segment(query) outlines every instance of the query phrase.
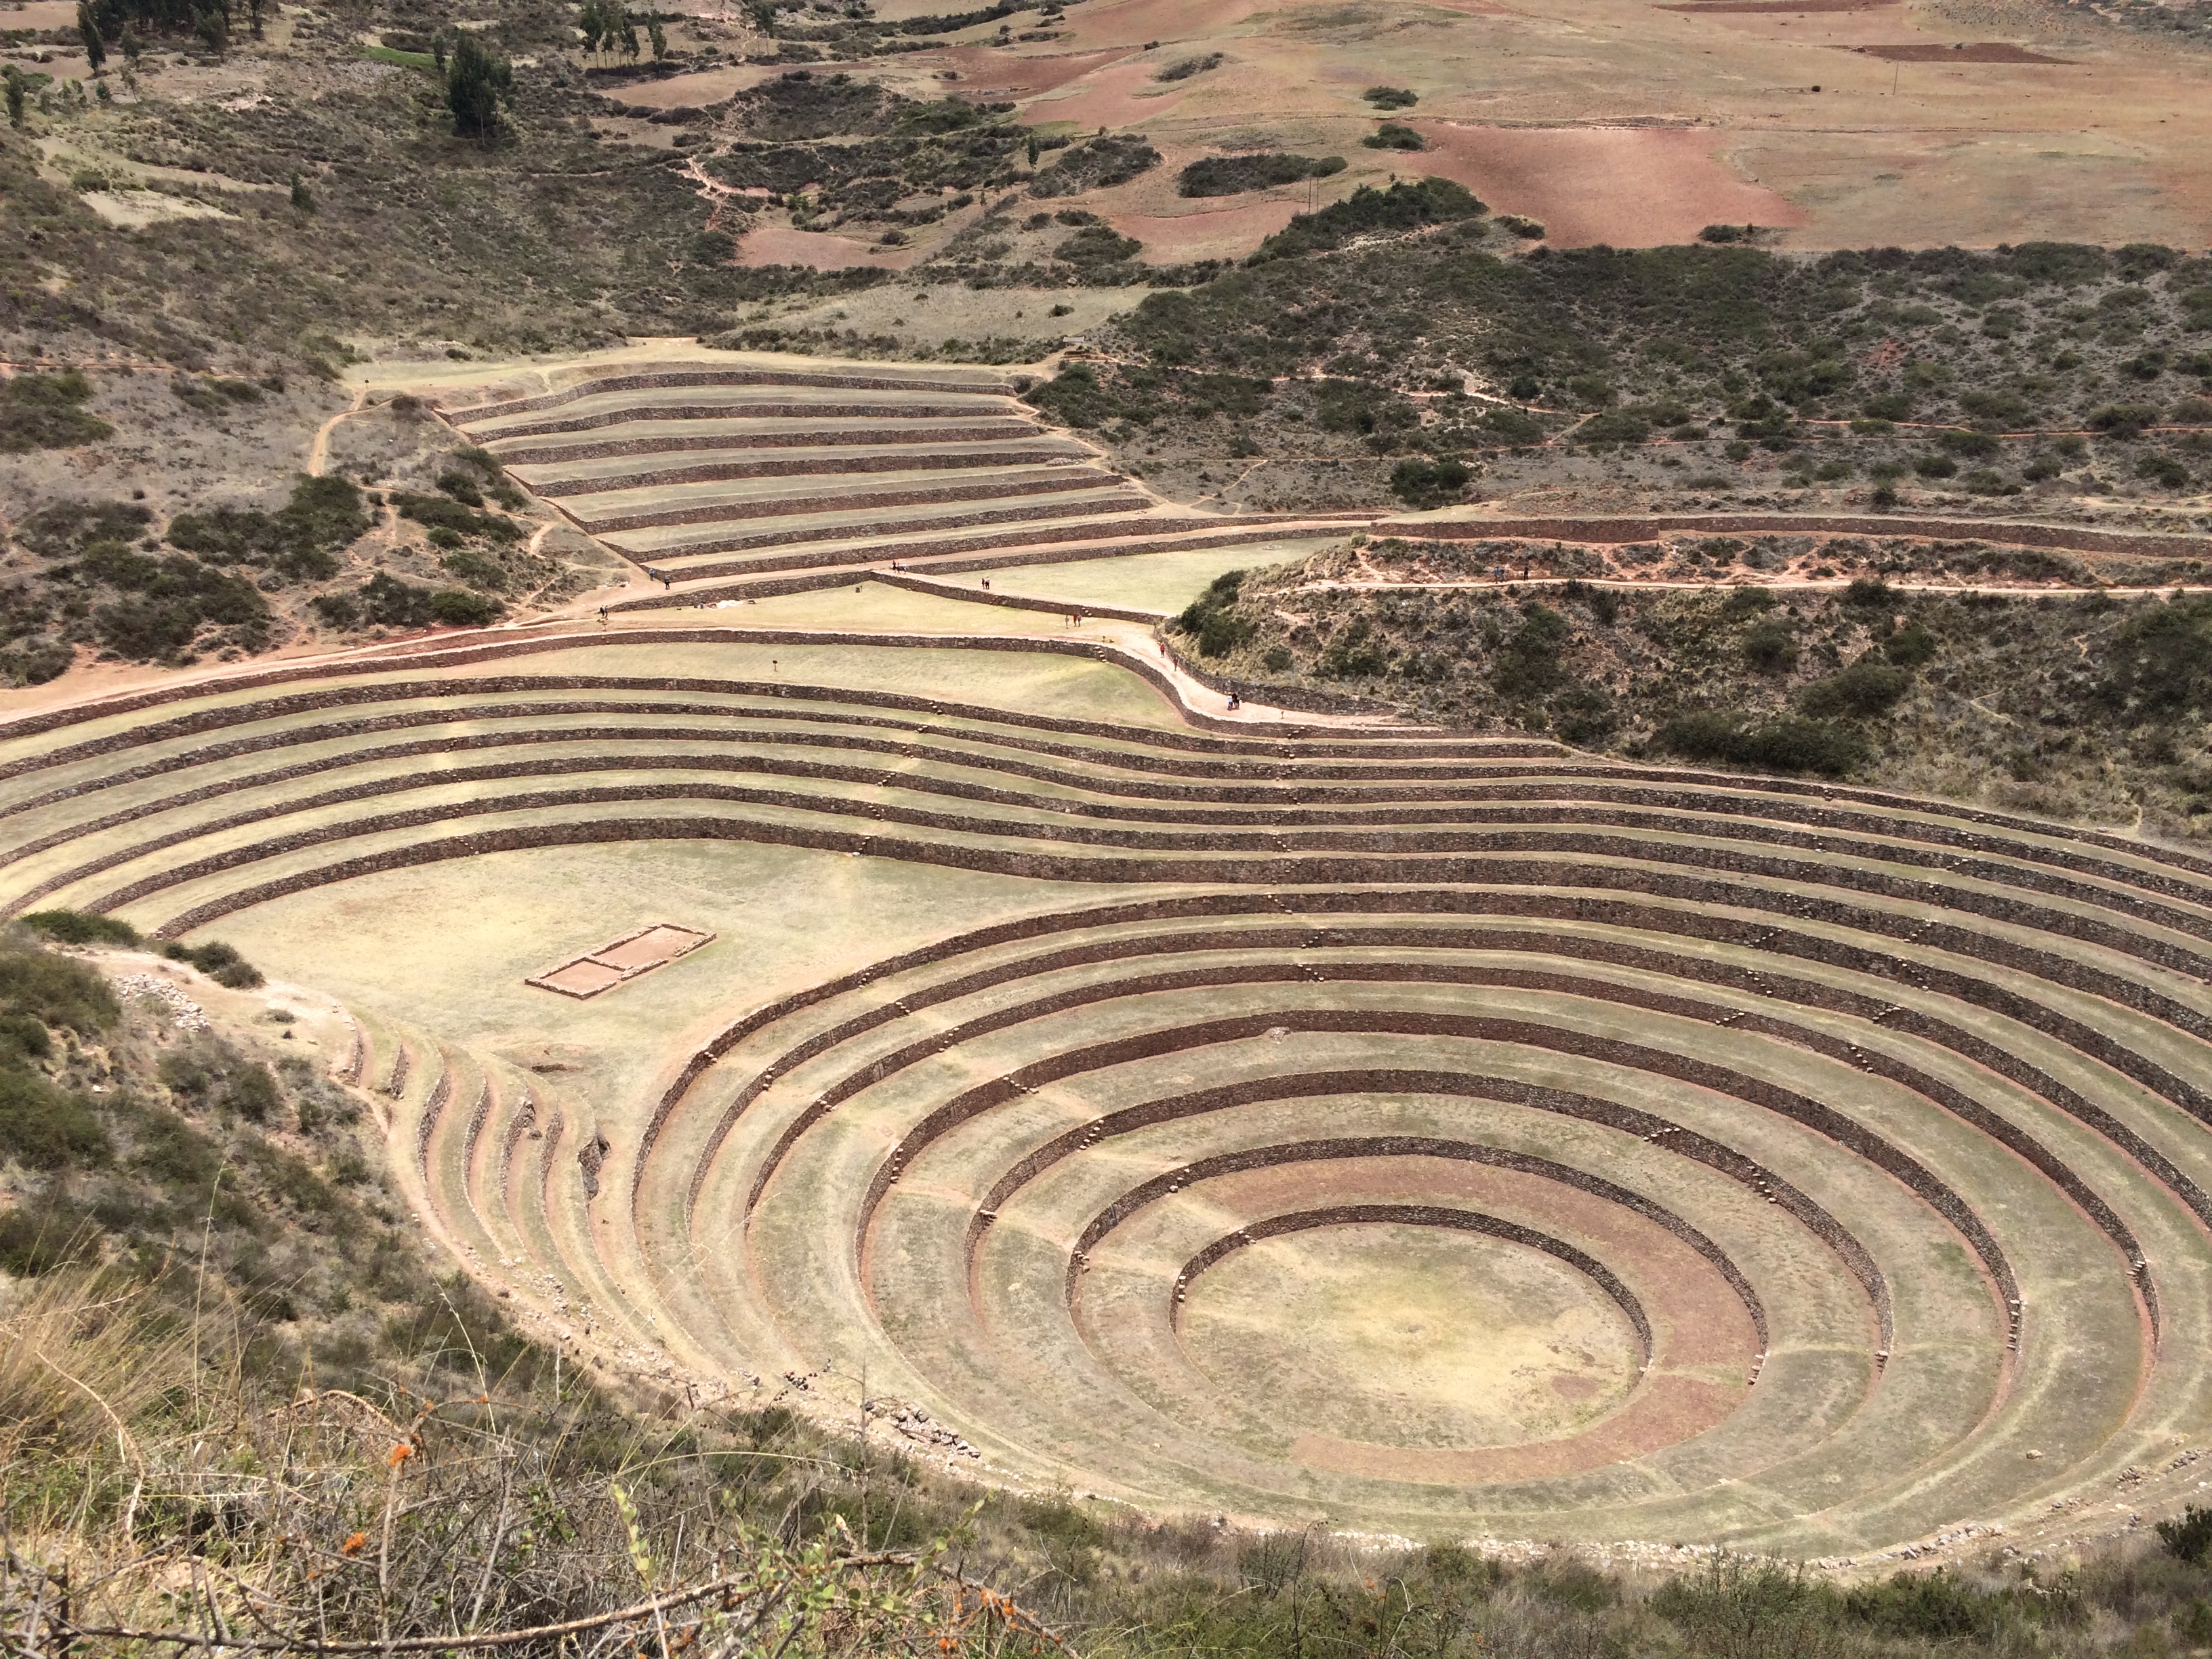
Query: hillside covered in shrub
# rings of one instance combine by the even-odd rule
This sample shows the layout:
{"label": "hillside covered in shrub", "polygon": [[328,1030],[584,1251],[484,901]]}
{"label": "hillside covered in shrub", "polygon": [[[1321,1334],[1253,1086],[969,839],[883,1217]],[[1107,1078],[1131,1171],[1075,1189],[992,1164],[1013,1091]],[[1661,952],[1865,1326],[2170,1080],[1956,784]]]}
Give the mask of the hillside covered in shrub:
{"label": "hillside covered in shrub", "polygon": [[[1180,647],[1202,665],[1264,698],[1272,686],[1356,697],[1443,725],[1545,732],[1573,745],[1632,757],[1852,779],[2010,809],[2192,836],[2212,830],[2212,599],[1931,592],[1891,586],[1879,575],[1821,586],[1639,587],[1569,579],[1521,582],[1496,549],[1385,541],[1217,580],[1173,625]],[[1377,586],[1417,564],[1419,585]]]}

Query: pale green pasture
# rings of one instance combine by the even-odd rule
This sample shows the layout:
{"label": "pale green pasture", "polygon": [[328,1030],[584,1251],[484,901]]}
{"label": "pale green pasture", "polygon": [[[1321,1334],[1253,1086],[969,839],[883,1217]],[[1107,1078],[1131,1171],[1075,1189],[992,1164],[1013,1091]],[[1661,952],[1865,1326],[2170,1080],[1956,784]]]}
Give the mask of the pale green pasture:
{"label": "pale green pasture", "polygon": [[[482,675],[522,673],[698,677],[887,692],[988,707],[1019,714],[1108,721],[1178,731],[1188,729],[1162,696],[1136,674],[1110,663],[1020,650],[982,652],[954,647],[677,641],[594,645],[586,635],[572,646],[457,671]],[[647,613],[672,628],[800,626],[761,619],[768,600],[729,610]],[[938,601],[952,615],[975,619],[973,609],[953,601]],[[809,628],[869,629],[872,625],[848,622],[806,623]],[[878,586],[879,592],[918,599],[928,597]],[[998,627],[975,625],[964,631],[995,635]],[[1012,613],[994,606],[988,622]]]}
{"label": "pale green pasture", "polygon": [[[1333,538],[1297,539],[1070,562],[1007,566],[987,572],[994,591],[1082,605],[1111,605],[1173,613],[1182,611],[1225,570],[1250,570],[1303,559],[1328,545]],[[974,580],[975,576],[965,574],[954,580]]]}
{"label": "pale green pasture", "polygon": [[[1100,899],[1099,891],[845,855],[726,842],[669,841],[514,851],[375,874],[271,901],[226,918],[207,931],[234,943],[267,972],[319,987],[465,1046],[510,1056],[555,1044],[582,1069],[560,1082],[618,1123],[656,1091],[657,1073],[744,1010],[927,940],[1000,917]],[[562,961],[659,921],[707,929],[718,936],[712,945],[597,998],[580,1002],[522,983]]]}

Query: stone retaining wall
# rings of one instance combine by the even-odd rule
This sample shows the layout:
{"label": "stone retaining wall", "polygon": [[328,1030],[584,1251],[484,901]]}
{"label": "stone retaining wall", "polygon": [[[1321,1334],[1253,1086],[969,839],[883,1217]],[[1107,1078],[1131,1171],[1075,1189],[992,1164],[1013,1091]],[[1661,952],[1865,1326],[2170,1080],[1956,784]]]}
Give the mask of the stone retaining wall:
{"label": "stone retaining wall", "polygon": [[1927,516],[1747,513],[1710,514],[1659,514],[1635,517],[1540,517],[1437,520],[1403,525],[1377,524],[1375,534],[1418,539],[1541,539],[1612,545],[1651,540],[1668,532],[1692,532],[1715,534],[1765,532],[1973,539],[2001,545],[2182,558],[2212,558],[2212,538],[2100,531],[2085,527]]}
{"label": "stone retaining wall", "polygon": [[[522,440],[647,421],[665,423],[725,419],[807,419],[824,412],[820,405],[736,405],[645,406],[617,412],[503,430],[485,442],[505,465],[518,465],[642,453],[785,447],[863,448],[928,443],[965,445],[1042,439],[1047,435],[1035,423],[982,416],[958,425],[918,427],[880,420],[849,426],[775,428],[737,433],[678,433],[527,447]],[[891,412],[890,409],[864,405],[829,410],[857,420]],[[1063,440],[1056,455],[1081,449]]]}
{"label": "stone retaining wall", "polygon": [[[977,447],[908,453],[882,448],[862,454],[798,458],[781,456],[671,466],[629,474],[584,475],[542,481],[531,484],[534,493],[545,496],[752,478],[870,475],[890,472],[976,470],[1048,465],[1073,459],[1066,451],[1043,447],[1012,450]],[[728,451],[732,447],[718,443],[699,443],[682,447],[642,442],[636,446],[580,445],[574,453],[546,453],[538,462],[501,457],[508,466],[561,464],[629,454],[646,455]],[[1101,471],[1097,476],[1110,479],[1118,476]]]}
{"label": "stone retaining wall", "polygon": [[[0,737],[21,737],[175,702],[289,683],[391,672],[417,665],[458,665],[593,647],[700,643],[868,646],[894,649],[984,650],[1079,656],[1130,671],[1160,690],[1188,724],[1211,732],[1252,734],[1255,728],[1187,708],[1173,680],[1147,662],[1100,642],[1045,639],[729,627],[580,632],[487,641],[485,630],[457,631],[445,638],[474,641],[440,648],[430,640],[395,642],[384,652],[366,652],[337,661],[285,665],[206,680],[179,682],[0,720]],[[553,677],[541,683],[691,688],[830,702],[860,702],[969,717],[969,706],[900,696],[769,683],[633,679],[619,677]],[[1273,748],[1284,738],[1351,738],[1330,727],[1296,727],[1252,737],[1255,744]],[[152,740],[136,732],[60,752],[74,757]],[[0,764],[0,781],[60,762],[49,754]],[[454,695],[456,683],[434,683],[382,695],[414,696]],[[1128,728],[1097,722],[1073,722],[1052,728],[1127,736]],[[1038,725],[1043,718],[976,708],[976,718]],[[192,722],[193,731],[238,722],[219,709]],[[1188,748],[1183,733],[1146,731],[1147,741]],[[488,678],[467,682],[477,688],[504,689],[504,683]],[[332,707],[349,698],[343,689],[323,695]],[[1533,745],[1527,752],[1564,753],[1556,744]],[[699,597],[664,596],[671,605],[695,604]],[[165,735],[184,735],[185,728],[172,721]],[[275,708],[251,719],[288,711]]]}
{"label": "stone retaining wall", "polygon": [[[1981,1258],[2017,1322],[2017,1291],[2008,1260],[1978,1217],[1940,1177],[1886,1139],[1812,1100],[1744,1075],[1637,1045],[1520,1020],[1389,1011],[1369,1017],[1351,1011],[1277,1011],[1152,1031],[1050,1056],[955,1096],[919,1121],[879,1163],[862,1198],[856,1237],[865,1241],[884,1198],[910,1158],[949,1130],[1046,1083],[1102,1066],[1185,1052],[1191,1048],[1255,1036],[1292,1019],[1307,1030],[1349,1030],[1500,1042],[1611,1063],[1692,1084],[1789,1117],[1899,1179],[1950,1223]],[[1818,1202],[1765,1166],[1666,1118],[1596,1097],[1509,1079],[1441,1070],[1365,1068],[1263,1079],[1128,1109],[1098,1120],[1104,1135],[1190,1115],[1194,1101],[1212,1101],[1207,1110],[1273,1097],[1269,1091],[1293,1083],[1297,1095],[1378,1093],[1480,1097],[1601,1124],[1656,1144],[1732,1178],[1791,1215],[1828,1245],[1864,1289],[1879,1327],[1882,1351],[1891,1347],[1894,1318],[1887,1280],[1862,1243]],[[1077,1249],[1095,1243],[1087,1229]]]}
{"label": "stone retaining wall", "polygon": [[1010,376],[970,374],[964,377],[903,375],[857,370],[846,372],[769,370],[738,367],[668,366],[602,375],[579,380],[545,394],[457,408],[438,404],[441,415],[456,426],[562,406],[587,397],[632,391],[696,386],[787,386],[836,389],[963,392],[1011,398]]}
{"label": "stone retaining wall", "polygon": [[[634,562],[659,566],[713,554],[836,542],[870,544],[862,550],[848,548],[813,553],[761,556],[720,564],[675,568],[677,575],[686,580],[736,572],[767,572],[896,556],[886,538],[982,526],[1073,519],[1108,521],[1107,533],[1112,533],[1112,522],[1150,509],[1151,502],[1127,491],[1087,501],[1046,503],[1028,507],[908,517],[880,522],[846,520],[803,528],[789,527],[694,538],[651,550],[617,548]],[[595,520],[571,513],[578,525],[595,535],[617,534],[628,530],[718,522],[720,514],[696,511],[635,515],[617,520]],[[1085,483],[1081,489],[1110,490],[1111,484]],[[1088,526],[1074,533],[1099,534],[1097,527]],[[1015,536],[1013,542],[1047,538]]]}
{"label": "stone retaining wall", "polygon": [[[858,545],[811,556],[811,562],[850,565],[897,559],[905,563],[957,573],[1030,563],[1075,562],[1143,552],[1195,550],[1300,535],[1278,521],[1230,517],[1181,519],[1143,516],[1138,508],[1124,514],[1116,513],[1070,526],[930,539],[906,548],[882,544],[883,533],[849,526],[836,532]],[[653,554],[629,553],[634,560],[702,559],[710,554],[769,544],[774,538],[757,537],[690,540]],[[805,559],[754,558],[682,567],[684,580],[791,568]],[[946,555],[994,555],[955,560]],[[992,553],[1001,549],[1018,550],[1012,555]],[[1077,550],[1064,544],[1085,544]]]}
{"label": "stone retaining wall", "polygon": [[[690,781],[561,789],[453,803],[307,829],[161,870],[100,896],[93,907],[105,912],[185,883],[307,848],[482,814],[665,800],[711,801],[872,822],[984,840],[1158,853],[1158,859],[1091,858],[1020,848],[947,848],[922,855],[923,842],[868,838],[880,855],[944,863],[961,855],[996,860],[1004,872],[1073,880],[1330,884],[1402,879],[1409,857],[1441,881],[1498,880],[1500,864],[1568,858],[1662,862],[1671,872],[1679,867],[1925,903],[1929,884],[1879,869],[1767,854],[1737,847],[1666,842],[1553,827],[1568,811],[1521,809],[1535,827],[1407,834],[1316,831],[1297,838],[1317,851],[1303,852],[1284,831],[1197,834],[1009,820],[744,786]],[[2096,946],[2200,980],[2212,979],[2212,951],[2134,932],[2094,915],[1964,886],[1943,889],[1947,908]],[[2077,902],[2085,895],[2073,879],[2041,870],[1966,866],[1964,874]],[[1625,877],[1625,870],[1586,868],[1582,878],[1598,884]],[[2154,900],[2131,901],[2154,921],[2171,913]],[[1762,838],[1788,847],[1793,832],[1773,830]],[[1800,896],[1790,902],[1807,908],[1828,902]],[[1259,860],[1227,856],[1238,853],[1273,854]]]}
{"label": "stone retaining wall", "polygon": [[[962,586],[905,571],[871,569],[865,573],[867,580],[906,590],[960,601],[1064,617],[1077,614],[1091,618],[1109,618],[1145,623],[1160,622],[1164,613],[1119,606],[1073,603]],[[836,586],[849,579],[840,576]]]}
{"label": "stone retaining wall", "polygon": [[[872,490],[861,488],[831,495],[774,496],[749,495],[690,506],[599,516],[571,514],[597,534],[684,525],[844,512],[862,513],[872,508],[1023,498],[1111,489],[1121,483],[1114,475],[1069,467],[1018,480],[996,480]],[[842,523],[809,528],[786,528],[751,538],[757,545],[827,539],[860,535],[914,534],[923,529],[1115,511],[1123,501],[1149,506],[1133,492],[1085,503],[1052,502],[951,515],[933,514],[907,520]]]}
{"label": "stone retaining wall", "polygon": [[[1525,933],[1483,933],[1470,941],[1464,930],[1385,930],[1384,944],[1408,950],[1445,947],[1546,951],[1725,985],[1733,989],[1877,1020],[1986,1063],[2121,1148],[2211,1225],[2212,1200],[2162,1154],[2070,1088],[1990,1041],[1929,1015],[1869,1000],[1821,981],[1793,979],[1704,957],[1692,958],[1555,928]],[[1538,892],[1455,892],[1432,888],[1389,893],[1296,894],[1297,906],[1326,913],[1443,914],[1554,921],[1590,921],[1655,936],[1687,936],[1820,962],[1880,981],[1897,978],[1900,959],[1834,939],[1724,914],[1683,912],[1637,900],[1589,901]],[[1222,893],[1148,901],[1003,924],[939,942],[766,1006],[727,1028],[694,1056],[662,1095],[638,1146],[632,1194],[665,1122],[700,1075],[748,1036],[814,1003],[966,953],[1086,927],[1282,913],[1282,903],[1269,896]],[[1994,1012],[2097,1058],[2203,1119],[2207,1103],[2166,1069],[2039,1002],[1964,974],[1912,967],[1907,975],[1929,991]],[[1129,939],[1058,949],[1002,967],[986,977],[995,983],[1131,955],[1224,948],[1313,949],[1371,945],[1377,929],[1297,928]],[[972,972],[953,986],[912,989],[812,1039],[753,1079],[724,1109],[695,1168],[690,1200],[695,1203],[707,1164],[742,1113],[781,1070],[900,1015],[978,987]],[[1888,1059],[1845,1047],[1853,1062],[1878,1070]],[[2006,964],[2032,974],[2043,963],[2002,951]],[[1911,939],[1911,932],[1892,921],[1892,936]]]}
{"label": "stone retaining wall", "polygon": [[[1188,1164],[1168,1178],[1184,1182],[1311,1161],[1379,1158],[1431,1158],[1504,1169],[1567,1186],[1651,1220],[1713,1265],[1738,1297],[1752,1323],[1762,1355],[1768,1345],[1769,1329],[1763,1302],[1746,1275],[1715,1242],[1671,1209],[1635,1191],[1571,1165],[1487,1144],[1412,1135],[1388,1135],[1291,1142],[1246,1149]],[[1036,1166],[1034,1154],[1022,1162],[1020,1179],[1011,1173],[993,1188],[971,1223],[967,1253],[970,1262],[991,1217],[1008,1197],[1049,1164]],[[1086,1227],[1071,1254],[1064,1297],[1073,1306],[1083,1258],[1126,1214],[1103,1227],[1103,1213]],[[1087,1127],[1093,1145],[1099,1137],[1095,1124]],[[1194,1270],[1186,1263],[1186,1279]]]}

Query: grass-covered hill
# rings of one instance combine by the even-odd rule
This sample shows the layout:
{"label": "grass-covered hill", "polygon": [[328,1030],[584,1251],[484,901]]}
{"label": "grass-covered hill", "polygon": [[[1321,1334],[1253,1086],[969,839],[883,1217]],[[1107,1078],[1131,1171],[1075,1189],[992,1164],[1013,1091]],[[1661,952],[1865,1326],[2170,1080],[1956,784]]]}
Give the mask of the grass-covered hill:
{"label": "grass-covered hill", "polygon": [[1494,582],[1494,550],[1388,541],[1328,551],[1300,563],[1224,577],[1188,607],[1176,625],[1183,650],[1261,698],[1271,684],[1356,696],[1449,726],[1548,732],[1576,745],[1629,756],[1860,779],[1917,793],[2062,817],[2195,836],[2212,827],[2212,599],[1926,592],[1867,575],[1847,585],[1638,586],[1566,581]]}

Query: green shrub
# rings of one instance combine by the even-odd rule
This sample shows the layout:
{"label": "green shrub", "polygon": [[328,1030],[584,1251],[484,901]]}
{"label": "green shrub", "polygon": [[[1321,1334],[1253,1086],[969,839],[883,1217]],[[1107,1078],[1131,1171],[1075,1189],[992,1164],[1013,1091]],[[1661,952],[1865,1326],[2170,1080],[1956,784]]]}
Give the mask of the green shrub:
{"label": "green shrub", "polygon": [[465,538],[507,543],[521,540],[526,533],[524,527],[511,519],[493,514],[476,511],[445,495],[426,495],[406,492],[394,492],[391,500],[401,516],[429,528],[446,527]]}
{"label": "green shrub", "polygon": [[10,1012],[0,1015],[0,1066],[48,1058],[53,1051],[52,1037],[43,1024],[31,1014]]}
{"label": "green shrub", "polygon": [[1161,155],[1139,134],[1109,134],[1069,147],[1056,163],[1037,174],[1030,187],[1032,195],[1041,198],[1063,197],[1121,184],[1160,164]]}
{"label": "green shrub", "polygon": [[1576,441],[1586,444],[1613,443],[1640,444],[1649,441],[1652,424],[1645,411],[1633,407],[1605,411],[1595,416],[1576,428],[1572,435]]}
{"label": "green shrub", "polygon": [[2092,416],[2087,423],[2094,429],[2117,439],[2130,440],[2140,436],[2144,428],[2158,422],[2159,411],[2154,406],[2142,404],[2107,405]]}
{"label": "green shrub", "polygon": [[1212,70],[1224,61],[1224,54],[1216,52],[1177,60],[1156,71],[1152,78],[1156,82],[1172,83]]}
{"label": "green shrub", "polygon": [[1841,596],[1841,603],[1853,609],[1870,609],[1889,606],[1898,603],[1899,595],[1880,577],[1863,577],[1853,580]]}
{"label": "green shrub", "polygon": [[1425,138],[1419,131],[1401,124],[1384,122],[1374,132],[1361,140],[1363,146],[1370,149],[1412,152],[1424,151],[1427,147]]}
{"label": "green shrub", "polygon": [[1996,1638],[2013,1602],[2008,1591],[1988,1592],[1966,1584],[1951,1571],[1940,1570],[1932,1573],[1899,1572],[1886,1580],[1852,1588],[1844,1596],[1845,1615],[1852,1621],[1893,1638],[1952,1644]]}
{"label": "green shrub", "polygon": [[1950,429],[1939,434],[1936,441],[1942,449],[1954,456],[1970,459],[1986,459],[1998,453],[2002,447],[1998,439],[1986,433],[1969,430]]}
{"label": "green shrub", "polygon": [[2186,487],[2190,482],[2190,474],[2182,464],[2172,457],[2162,454],[2149,454],[2140,458],[2134,471],[2137,478],[2154,483],[2166,489],[2179,489]]}
{"label": "green shrub", "polygon": [[1368,678],[1385,672],[1389,663],[1386,643],[1376,636],[1371,618],[1361,614],[1333,635],[1316,664],[1316,671],[1327,678]]}
{"label": "green shrub", "polygon": [[1133,259],[1144,246],[1139,240],[1121,235],[1104,223],[1086,225],[1054,247],[1054,256],[1081,269],[1091,270]]}
{"label": "green shrub", "polygon": [[1484,434],[1502,445],[1517,447],[1539,444],[1545,437],[1547,429],[1541,419],[1521,410],[1509,408],[1492,408],[1480,417],[1479,425]]}
{"label": "green shrub", "polygon": [[107,944],[128,946],[141,943],[141,936],[136,928],[118,918],[96,914],[64,909],[34,912],[21,918],[27,926],[58,941],[72,945]]}
{"label": "green shrub", "polygon": [[2191,596],[2164,603],[2148,601],[2120,627],[2109,647],[2098,695],[2101,701],[2125,710],[2131,719],[2165,718],[2212,710],[2212,598]]}
{"label": "green shrub", "polygon": [[1524,609],[1522,624],[1499,650],[1492,668],[1492,683],[1499,694],[1510,701],[1523,701],[1557,689],[1566,680],[1567,671],[1563,654],[1571,630],[1567,620],[1559,611],[1534,602]]}
{"label": "green shrub", "polygon": [[46,1026],[65,1028],[84,1036],[93,1036],[113,1026],[121,1011],[106,979],[85,964],[35,949],[0,950],[0,1009],[32,1017]]}
{"label": "green shrub", "polygon": [[1177,179],[1177,194],[1187,198],[1219,197],[1331,176],[1346,169],[1346,161],[1340,156],[1310,157],[1277,152],[1202,158],[1184,168]]}
{"label": "green shrub", "polygon": [[234,946],[221,941],[209,941],[195,947],[172,941],[162,945],[163,954],[173,960],[186,962],[226,988],[238,989],[255,988],[264,982],[264,977]]}
{"label": "green shrub", "polygon": [[96,1256],[100,1231],[96,1220],[50,1189],[38,1200],[0,1211],[0,1269],[21,1278],[37,1277]]}
{"label": "green shrub", "polygon": [[1410,456],[1395,465],[1389,485],[1395,495],[1417,510],[1438,507],[1457,499],[1473,476],[1466,465],[1455,458],[1433,459]]}
{"label": "green shrub", "polygon": [[0,1153],[29,1169],[46,1171],[94,1167],[107,1162],[112,1152],[108,1135],[99,1118],[82,1097],[62,1091],[36,1073],[15,1067],[0,1068]]}
{"label": "green shrub", "polygon": [[172,521],[166,538],[173,545],[214,562],[263,565],[286,580],[320,580],[336,574],[338,565],[335,556],[367,532],[372,526],[360,489],[351,480],[336,476],[298,478],[287,504],[275,513],[228,508],[179,514]]}
{"label": "green shrub", "polygon": [[1838,716],[1864,718],[1881,714],[1894,706],[1910,688],[1911,676],[1907,670],[1886,663],[1863,659],[1808,685],[1798,694],[1797,702],[1803,714],[1818,718]]}
{"label": "green shrub", "polygon": [[235,405],[258,404],[263,399],[263,389],[249,381],[222,377],[197,378],[180,374],[173,379],[172,390],[180,400],[202,413],[222,414]]}
{"label": "green shrub", "polygon": [[277,1114],[283,1100],[272,1073],[265,1065],[249,1064],[232,1073],[225,1101],[239,1115],[254,1123],[269,1123]]}
{"label": "green shrub", "polygon": [[1364,100],[1378,109],[1395,110],[1413,106],[1419,101],[1418,95],[1409,89],[1377,85],[1367,88],[1362,95]]}
{"label": "green shrub", "polygon": [[1937,652],[1937,642],[1933,634],[1919,623],[1913,623],[1891,635],[1883,643],[1884,654],[1890,662],[1905,669],[1916,668],[1932,659]]}
{"label": "green shrub", "polygon": [[2154,1529],[2163,1548],[2177,1559],[2191,1565],[2201,1565],[2212,1553],[2212,1510],[2191,1504],[2179,1516],[2156,1522]]}
{"label": "green shrub", "polygon": [[246,649],[258,649],[266,644],[271,619],[267,602],[252,583],[189,556],[148,557],[111,543],[96,543],[88,549],[79,568],[87,578],[123,590],[125,596],[93,611],[93,623],[101,644],[116,656],[137,660],[175,660],[192,645],[204,627],[230,629],[230,639]]}
{"label": "green shrub", "polygon": [[99,441],[113,435],[113,427],[80,407],[93,395],[90,383],[81,372],[72,368],[55,374],[20,374],[0,382],[0,453],[22,453],[42,449],[68,448]]}
{"label": "green shrub", "polygon": [[464,546],[447,552],[441,562],[442,567],[450,574],[473,586],[495,591],[504,590],[509,580],[508,573],[496,560]]}
{"label": "green shrub", "polygon": [[1447,179],[1427,178],[1417,182],[1400,181],[1382,191],[1363,185],[1350,197],[1313,213],[1295,216],[1285,229],[1266,239],[1246,263],[1249,265],[1333,249],[1362,234],[1376,232],[1401,232],[1480,216],[1488,210],[1463,186]]}
{"label": "green shrub", "polygon": [[138,536],[153,520],[150,510],[137,503],[111,501],[62,502],[46,507],[25,517],[17,526],[16,538],[30,550],[46,558],[58,559],[79,555],[94,543],[125,543]]}
{"label": "green shrub", "polygon": [[1812,772],[1841,776],[1863,760],[1864,743],[1848,728],[1831,721],[1784,717],[1753,725],[1715,710],[1679,715],[1662,725],[1653,738],[1654,746],[1690,759],[1717,762],[1783,772]]}
{"label": "green shrub", "polygon": [[173,1111],[155,1106],[143,1112],[132,1126],[132,1166],[163,1187],[188,1191],[204,1190],[215,1179],[222,1160],[216,1143]]}
{"label": "green shrub", "polygon": [[1757,671],[1766,673],[1784,673],[1796,665],[1800,652],[1796,639],[1790,628],[1777,623],[1765,623],[1753,629],[1746,634],[1741,647],[1746,661]]}
{"label": "green shrub", "polygon": [[1134,403],[1103,384],[1094,367],[1079,362],[1068,364],[1054,379],[1024,394],[1024,400],[1065,424],[1078,428],[1093,428],[1116,419],[1152,418],[1149,406]]}
{"label": "green shrub", "polygon": [[1233,568],[1217,576],[1204,592],[1178,616],[1174,627],[1194,639],[1200,655],[1209,658],[1221,657],[1249,639],[1256,630],[1255,624],[1233,611],[1244,573]]}
{"label": "green shrub", "polygon": [[428,605],[431,621],[441,625],[464,627],[482,627],[497,619],[504,611],[499,602],[486,596],[457,589],[441,589],[432,593]]}

